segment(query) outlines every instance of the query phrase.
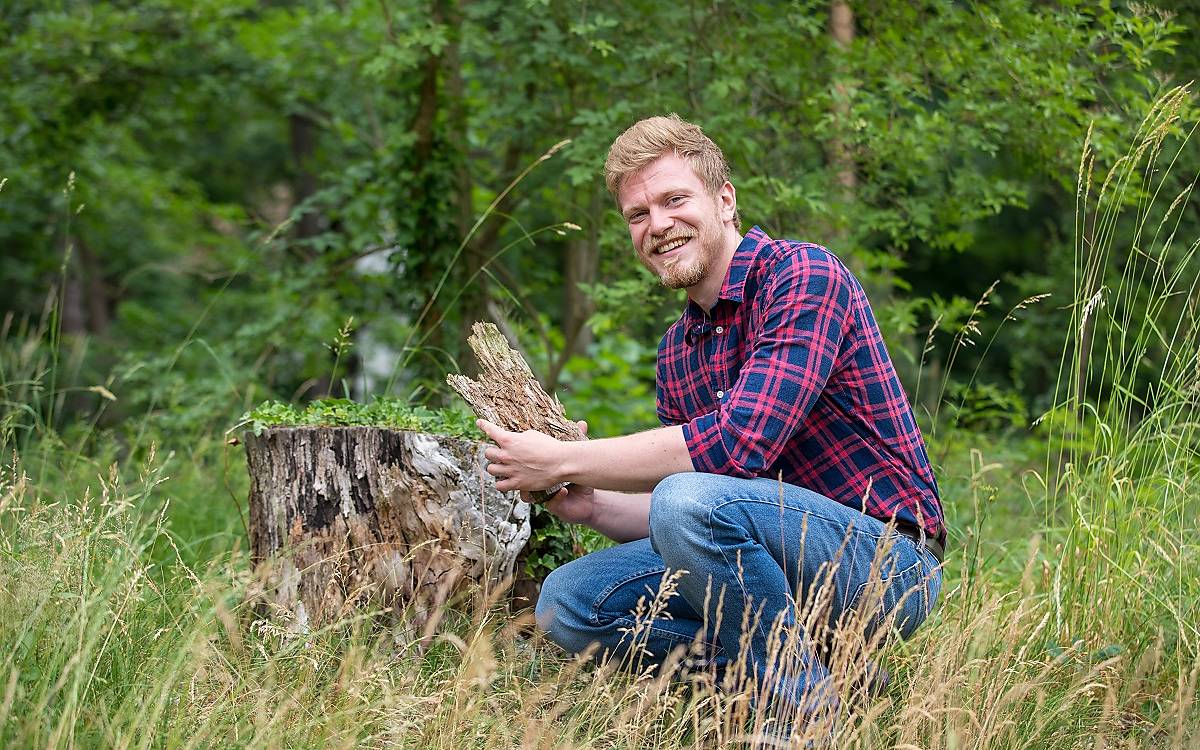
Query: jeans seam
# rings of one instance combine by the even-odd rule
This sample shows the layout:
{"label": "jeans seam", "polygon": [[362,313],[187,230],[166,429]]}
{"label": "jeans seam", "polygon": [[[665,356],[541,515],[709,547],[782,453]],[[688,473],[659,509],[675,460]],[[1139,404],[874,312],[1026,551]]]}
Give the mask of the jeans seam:
{"label": "jeans seam", "polygon": [[[719,545],[715,540],[713,518],[716,511],[724,506],[739,501],[735,498],[710,506],[707,516],[707,523],[711,545],[720,550],[723,561],[730,572],[735,572],[735,568],[729,561],[724,545]],[[744,602],[748,602],[751,597],[740,575],[735,576]],[[769,637],[769,631],[764,630],[764,623],[759,619],[756,627],[764,638]],[[741,616],[745,616],[745,605]],[[789,602],[784,606],[791,606]]]}
{"label": "jeans seam", "polygon": [[[600,592],[595,598],[590,609],[589,620],[593,625],[599,624],[600,619],[599,615],[603,604],[614,591],[623,586],[638,579],[654,574],[662,575],[668,569],[664,566],[658,566],[648,569],[644,569],[611,582],[609,586]],[[617,619],[623,616],[618,614]]]}
{"label": "jeans seam", "polygon": [[[706,639],[698,639],[694,636],[687,636],[652,625],[647,629],[652,633],[656,633],[661,636],[680,644],[689,644],[699,642],[707,648],[714,649],[723,653],[723,648],[718,644],[711,643]],[[634,618],[622,615],[614,619],[614,624],[618,623],[632,627],[636,627],[639,621]]]}

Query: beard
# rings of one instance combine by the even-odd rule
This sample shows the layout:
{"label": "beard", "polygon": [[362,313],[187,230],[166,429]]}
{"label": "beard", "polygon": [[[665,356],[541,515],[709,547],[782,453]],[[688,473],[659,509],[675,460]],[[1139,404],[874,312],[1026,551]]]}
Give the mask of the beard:
{"label": "beard", "polygon": [[[714,215],[713,220],[698,230],[689,227],[680,231],[673,231],[664,237],[649,239],[639,256],[644,266],[659,277],[660,283],[667,288],[676,289],[688,288],[697,284],[709,273],[714,261],[720,254],[721,241],[719,216]],[[681,258],[670,263],[660,271],[653,266],[649,260],[654,247],[682,238],[687,238],[697,243],[691,258]]]}
{"label": "beard", "polygon": [[660,283],[667,288],[674,289],[688,288],[700,282],[708,272],[710,259],[703,254],[698,254],[691,262],[679,261],[664,269],[659,275]]}

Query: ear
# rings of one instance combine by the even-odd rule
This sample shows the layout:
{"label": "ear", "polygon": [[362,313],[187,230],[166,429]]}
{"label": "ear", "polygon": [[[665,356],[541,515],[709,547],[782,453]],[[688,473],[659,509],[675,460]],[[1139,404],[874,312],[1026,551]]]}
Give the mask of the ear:
{"label": "ear", "polygon": [[731,182],[727,181],[719,189],[717,195],[717,202],[721,218],[723,222],[732,222],[736,213],[736,191]]}

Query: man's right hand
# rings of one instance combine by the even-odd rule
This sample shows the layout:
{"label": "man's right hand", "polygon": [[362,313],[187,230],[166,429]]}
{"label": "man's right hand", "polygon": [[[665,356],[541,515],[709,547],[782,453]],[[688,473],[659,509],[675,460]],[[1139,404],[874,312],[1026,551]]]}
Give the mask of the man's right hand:
{"label": "man's right hand", "polygon": [[[594,488],[573,484],[569,484],[564,487],[545,503],[546,509],[566,523],[587,524],[594,514]],[[588,427],[586,421],[578,421],[578,427],[586,439]],[[527,492],[521,492],[522,499],[529,503],[530,497]]]}

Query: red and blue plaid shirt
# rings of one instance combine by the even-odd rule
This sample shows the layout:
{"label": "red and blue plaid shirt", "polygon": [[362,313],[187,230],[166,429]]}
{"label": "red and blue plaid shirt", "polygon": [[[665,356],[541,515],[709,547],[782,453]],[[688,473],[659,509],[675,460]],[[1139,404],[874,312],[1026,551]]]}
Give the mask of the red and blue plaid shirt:
{"label": "red and blue plaid shirt", "polygon": [[692,301],[664,336],[658,352],[657,409],[663,425],[681,424],[695,470],[739,477],[779,477],[885,521],[893,517],[923,527],[931,536],[945,542],[943,513],[925,445],[861,285],[843,264],[825,248],[811,244],[772,239],[756,226],[745,236],[736,251],[715,307],[707,314]]}

